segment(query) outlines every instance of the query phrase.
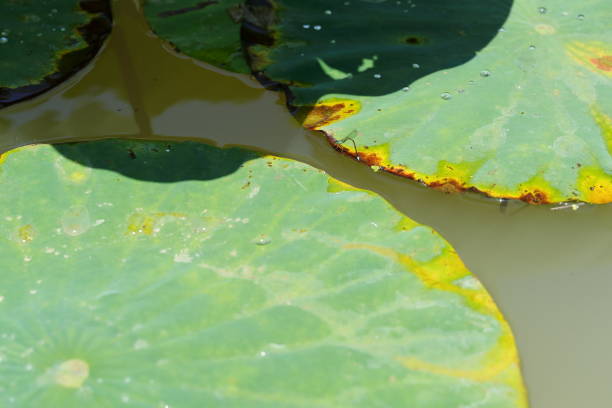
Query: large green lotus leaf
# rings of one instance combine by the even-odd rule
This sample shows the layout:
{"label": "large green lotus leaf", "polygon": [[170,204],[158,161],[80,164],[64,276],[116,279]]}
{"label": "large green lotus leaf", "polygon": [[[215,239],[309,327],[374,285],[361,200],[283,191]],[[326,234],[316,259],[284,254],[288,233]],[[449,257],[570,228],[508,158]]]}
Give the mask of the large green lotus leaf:
{"label": "large green lotus leaf", "polygon": [[169,42],[180,52],[197,59],[220,67],[229,70],[242,73],[250,73],[242,48],[240,36],[241,21],[243,14],[242,0],[197,1],[189,0],[143,0],[144,13],[153,31],[161,38]]}
{"label": "large green lotus leaf", "polygon": [[0,8],[0,107],[8,105],[41,93],[56,85],[78,71],[90,61],[97,53],[111,29],[110,0],[1,0]]}
{"label": "large green lotus leaf", "polygon": [[357,0],[349,2],[274,0],[269,8],[256,8],[274,15],[267,20],[277,22],[267,26],[272,46],[256,44],[249,47],[253,66],[269,79],[285,84],[304,127],[325,131],[332,145],[368,164],[446,191],[476,190],[493,197],[518,198],[534,204],[579,200],[594,203],[612,202],[612,29],[609,0],[549,1],[515,0],[507,17],[510,1],[455,1],[445,0],[379,1]]}
{"label": "large green lotus leaf", "polygon": [[[115,407],[120,405],[144,407],[467,407],[512,408],[526,405],[512,333],[487,292],[467,270],[449,244],[429,228],[410,221],[372,193],[354,189],[305,164],[237,149],[226,150],[194,143],[104,141],[60,146],[61,153],[46,144],[23,148],[4,156],[0,178],[5,194],[0,195],[0,271],[0,398],[2,406],[37,407]],[[166,174],[178,174],[183,181],[171,183]]]}

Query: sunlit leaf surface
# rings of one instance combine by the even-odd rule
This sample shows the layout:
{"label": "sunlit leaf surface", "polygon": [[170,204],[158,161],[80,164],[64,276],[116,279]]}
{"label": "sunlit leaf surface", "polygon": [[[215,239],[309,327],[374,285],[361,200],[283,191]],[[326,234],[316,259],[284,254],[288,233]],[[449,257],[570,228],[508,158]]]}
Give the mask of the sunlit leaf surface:
{"label": "sunlit leaf surface", "polygon": [[22,148],[5,155],[0,168],[2,186],[0,230],[0,405],[20,407],[393,407],[524,407],[526,403],[511,330],[479,281],[470,274],[449,244],[433,231],[402,216],[377,195],[348,186],[307,165],[238,149],[225,150],[195,143],[104,141],[54,147],[43,145]]}
{"label": "sunlit leaf surface", "polygon": [[259,29],[268,31],[269,37],[249,49],[254,68],[269,79],[288,85],[289,103],[299,108],[297,114],[305,127],[324,131],[334,146],[366,163],[449,192],[473,189],[494,197],[517,198],[535,204],[580,200],[593,203],[612,202],[612,29],[609,0],[569,1],[475,1],[425,0],[328,2],[324,1],[272,0],[269,8],[260,7],[261,1],[248,1],[272,23]]}

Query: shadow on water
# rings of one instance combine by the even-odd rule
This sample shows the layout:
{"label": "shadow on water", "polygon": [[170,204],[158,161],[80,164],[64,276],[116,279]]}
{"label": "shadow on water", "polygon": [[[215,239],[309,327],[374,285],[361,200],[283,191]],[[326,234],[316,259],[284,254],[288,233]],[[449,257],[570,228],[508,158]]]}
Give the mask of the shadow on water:
{"label": "shadow on water", "polygon": [[259,153],[237,148],[221,148],[197,142],[178,142],[140,141],[125,139],[110,139],[101,141],[70,143],[66,143],[54,145],[55,149],[68,159],[89,167],[110,170],[135,179],[160,183],[168,183],[189,180],[210,180],[226,176],[236,171],[244,162],[260,157]]}
{"label": "shadow on water", "polygon": [[[336,93],[366,96],[380,96],[397,91],[432,73],[464,64],[470,60],[496,36],[509,16],[513,0],[497,0],[486,2],[479,0],[431,0],[387,1],[357,0],[349,2],[335,2],[334,6],[325,0],[281,0],[277,12],[268,0],[248,0],[249,8],[243,30],[243,39],[250,45],[249,54],[253,65],[262,69],[260,77],[289,86],[298,106],[314,104],[323,95]],[[282,21],[281,25],[275,27],[275,21]]]}

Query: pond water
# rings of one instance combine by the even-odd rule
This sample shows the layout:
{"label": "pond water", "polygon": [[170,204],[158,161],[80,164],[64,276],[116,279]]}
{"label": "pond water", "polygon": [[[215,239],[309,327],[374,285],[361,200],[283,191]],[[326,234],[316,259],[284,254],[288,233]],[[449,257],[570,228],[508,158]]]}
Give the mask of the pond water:
{"label": "pond water", "polygon": [[583,206],[578,209],[553,210],[547,206],[536,207],[512,201],[504,210],[497,201],[473,195],[445,195],[398,177],[374,172],[367,167],[335,152],[320,135],[303,130],[288,114],[279,95],[262,89],[254,80],[231,74],[177,55],[165,48],[148,31],[133,1],[116,1],[117,27],[95,64],[43,97],[5,109],[0,113],[1,151],[32,143],[125,136],[149,139],[162,138],[202,140],[222,145],[246,146],[307,162],[350,184],[379,193],[410,218],[435,228],[452,244],[467,265],[484,283],[511,324],[516,337],[531,405],[538,408],[574,408],[587,402],[591,406],[612,406],[609,369],[612,365],[612,321],[608,315],[612,305],[612,206]]}

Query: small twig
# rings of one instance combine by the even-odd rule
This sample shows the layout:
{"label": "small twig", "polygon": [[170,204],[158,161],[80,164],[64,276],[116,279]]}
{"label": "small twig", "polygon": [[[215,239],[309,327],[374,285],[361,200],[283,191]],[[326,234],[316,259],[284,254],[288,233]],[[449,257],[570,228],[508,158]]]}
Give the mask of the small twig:
{"label": "small twig", "polygon": [[586,203],[580,202],[576,203],[561,203],[561,205],[554,207],[551,208],[552,211],[565,210],[570,208],[575,211],[585,204]]}

